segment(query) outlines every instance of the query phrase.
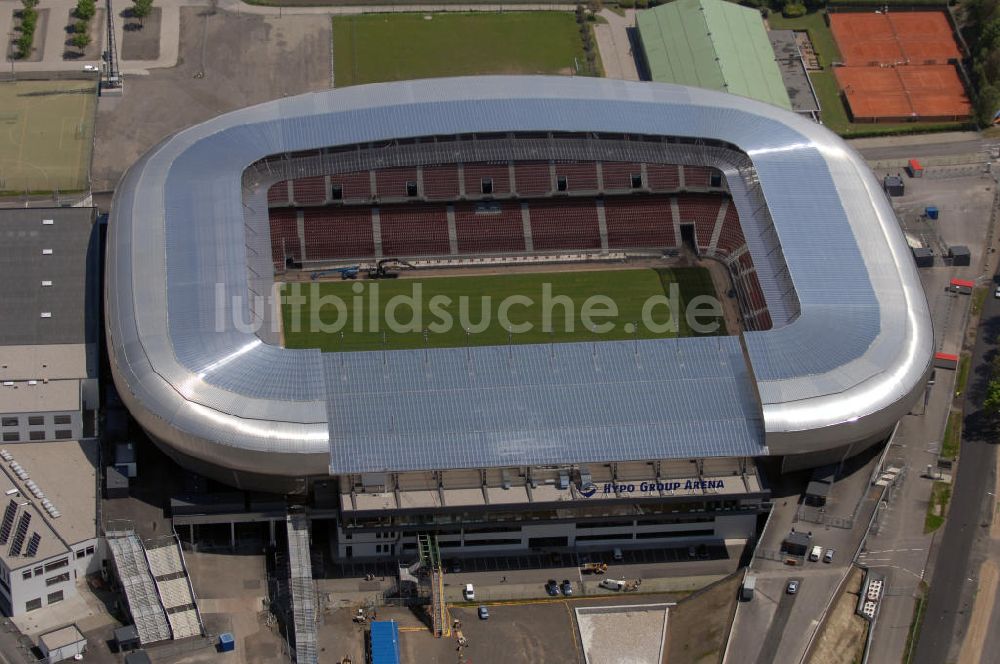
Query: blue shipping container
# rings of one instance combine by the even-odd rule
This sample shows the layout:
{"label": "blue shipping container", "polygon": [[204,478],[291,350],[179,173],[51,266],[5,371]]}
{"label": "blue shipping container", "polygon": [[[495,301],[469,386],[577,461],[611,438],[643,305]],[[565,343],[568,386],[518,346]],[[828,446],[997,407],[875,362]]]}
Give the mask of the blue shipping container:
{"label": "blue shipping container", "polygon": [[222,633],[219,637],[219,650],[222,652],[230,652],[235,650],[235,641],[233,635],[230,633]]}
{"label": "blue shipping container", "polygon": [[398,626],[396,621],[373,621],[371,625],[371,664],[400,664],[400,657]]}

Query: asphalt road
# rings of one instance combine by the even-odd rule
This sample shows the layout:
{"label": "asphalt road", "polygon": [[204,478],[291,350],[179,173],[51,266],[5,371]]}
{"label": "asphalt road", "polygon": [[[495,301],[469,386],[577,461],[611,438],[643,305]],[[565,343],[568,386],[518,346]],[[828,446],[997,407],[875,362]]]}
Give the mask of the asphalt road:
{"label": "asphalt road", "polygon": [[995,340],[1000,332],[1000,300],[987,297],[971,362],[970,380],[965,406],[965,422],[958,473],[954,481],[951,503],[933,573],[927,607],[914,657],[913,664],[938,664],[947,661],[952,644],[965,630],[974,597],[974,563],[972,555],[977,538],[988,538],[992,497],[987,493],[993,485],[996,454],[994,429],[984,421],[982,406],[989,369],[989,362],[996,350]]}
{"label": "asphalt road", "polygon": [[[786,625],[791,615],[794,603],[798,595],[789,594],[784,590],[777,607],[772,621],[757,659],[758,664],[769,664],[776,661],[776,655],[784,633]],[[801,577],[794,577],[801,585],[803,581]]]}

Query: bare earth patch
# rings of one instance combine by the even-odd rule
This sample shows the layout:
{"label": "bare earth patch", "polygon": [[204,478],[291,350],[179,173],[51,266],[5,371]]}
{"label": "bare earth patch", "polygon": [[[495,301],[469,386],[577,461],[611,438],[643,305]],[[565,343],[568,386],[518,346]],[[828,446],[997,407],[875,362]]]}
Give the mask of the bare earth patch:
{"label": "bare earth patch", "polygon": [[131,10],[127,9],[121,12],[121,19],[123,23],[124,33],[121,55],[121,60],[156,60],[159,56],[160,46],[159,42],[161,19],[162,14],[160,8],[154,6],[149,16],[142,20],[132,17]]}
{"label": "bare earth patch", "polygon": [[842,592],[833,605],[818,638],[809,664],[851,664],[861,660],[868,627],[868,622],[856,613],[857,603],[863,577],[863,571],[855,567],[851,572]]}

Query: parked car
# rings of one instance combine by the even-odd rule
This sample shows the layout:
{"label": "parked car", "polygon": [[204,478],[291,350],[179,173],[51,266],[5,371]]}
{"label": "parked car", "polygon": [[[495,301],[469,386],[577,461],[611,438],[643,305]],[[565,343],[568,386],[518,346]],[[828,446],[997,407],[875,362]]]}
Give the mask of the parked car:
{"label": "parked car", "polygon": [[818,545],[813,546],[809,555],[809,560],[815,562],[819,561],[823,553],[823,549]]}
{"label": "parked car", "polygon": [[488,607],[484,606],[479,606],[477,611],[479,619],[483,620],[487,620],[489,617]]}
{"label": "parked car", "polygon": [[826,551],[822,560],[826,563],[832,563],[834,558],[835,550],[829,547]]}
{"label": "parked car", "polygon": [[551,596],[555,596],[559,595],[559,587],[557,581],[553,579],[549,579],[546,584],[545,587],[547,594]]}
{"label": "parked car", "polygon": [[463,595],[466,601],[473,601],[475,598],[475,593],[474,589],[473,584],[469,583],[464,586]]}
{"label": "parked car", "polygon": [[994,295],[995,298],[1000,299],[1000,286],[997,286],[995,290]]}
{"label": "parked car", "polygon": [[791,595],[793,595],[797,593],[799,586],[799,581],[795,580],[790,580],[786,587],[786,592]]}
{"label": "parked car", "polygon": [[604,588],[611,590],[620,591],[625,587],[625,580],[609,579],[603,579],[599,585]]}
{"label": "parked car", "polygon": [[615,547],[613,550],[613,560],[617,562],[623,560],[623,552],[621,548]]}
{"label": "parked car", "polygon": [[563,580],[561,584],[561,588],[563,595],[568,596],[573,596],[573,590],[571,582],[568,580]]}
{"label": "parked car", "polygon": [[692,546],[688,546],[688,558],[693,559],[697,558],[697,552],[696,547]]}
{"label": "parked car", "polygon": [[99,70],[98,66],[90,64],[88,64],[83,66],[83,71],[90,72],[95,72],[99,71]]}

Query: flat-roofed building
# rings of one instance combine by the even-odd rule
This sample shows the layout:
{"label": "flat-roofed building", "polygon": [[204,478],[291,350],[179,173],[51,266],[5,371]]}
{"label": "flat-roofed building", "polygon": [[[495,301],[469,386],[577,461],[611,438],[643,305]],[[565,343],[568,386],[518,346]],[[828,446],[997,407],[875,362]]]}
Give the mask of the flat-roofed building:
{"label": "flat-roofed building", "polygon": [[0,611],[9,616],[15,616],[57,603],[76,595],[78,586],[86,576],[100,570],[103,553],[98,541],[96,476],[98,459],[98,444],[96,440],[84,441],[59,441],[13,445],[0,448],[0,529]]}
{"label": "flat-roofed building", "polygon": [[31,208],[0,211],[0,398],[0,435],[3,443],[73,440],[94,436],[98,404],[97,357],[98,310],[97,247],[93,208]]}

